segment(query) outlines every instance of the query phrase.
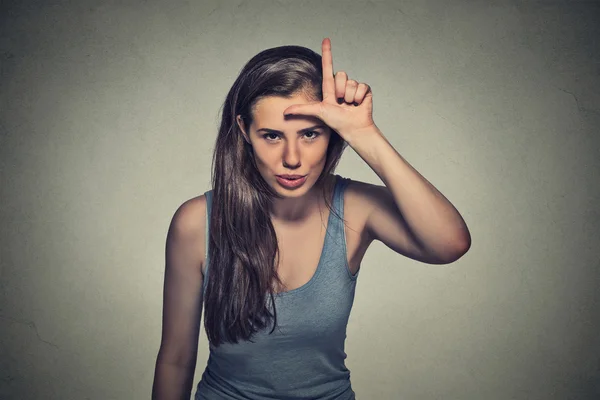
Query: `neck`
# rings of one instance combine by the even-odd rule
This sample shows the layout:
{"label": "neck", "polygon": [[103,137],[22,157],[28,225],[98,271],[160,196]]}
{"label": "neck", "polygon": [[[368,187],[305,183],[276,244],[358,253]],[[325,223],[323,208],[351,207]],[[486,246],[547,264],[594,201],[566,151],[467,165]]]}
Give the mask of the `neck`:
{"label": "neck", "polygon": [[277,199],[274,201],[271,213],[272,220],[274,224],[290,225],[301,223],[305,221],[314,214],[314,210],[324,206],[323,191],[325,189],[325,195],[331,197],[331,191],[333,187],[334,177],[331,175],[320,184],[313,186],[305,195],[295,198]]}

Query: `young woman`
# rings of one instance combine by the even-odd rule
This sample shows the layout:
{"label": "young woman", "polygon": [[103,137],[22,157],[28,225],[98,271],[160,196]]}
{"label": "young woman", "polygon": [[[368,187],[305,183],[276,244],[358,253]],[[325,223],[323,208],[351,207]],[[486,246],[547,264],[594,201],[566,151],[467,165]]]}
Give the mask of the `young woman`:
{"label": "young woman", "polygon": [[[464,221],[452,204],[397,153],[372,120],[372,93],[368,85],[351,80],[340,70],[334,76],[330,39],[322,41],[322,57],[307,48],[286,45],[261,52],[245,65],[225,100],[213,161],[211,190],[182,204],[174,214],[167,237],[162,340],[156,363],[153,391],[153,399],[189,399],[192,390],[203,304],[205,327],[211,354],[196,391],[195,399],[354,399],[349,370],[345,366],[344,340],[361,260],[372,240],[379,240],[398,253],[429,264],[452,263],[470,248],[470,235]],[[348,144],[375,171],[385,185],[374,185],[341,177],[333,172]]]}

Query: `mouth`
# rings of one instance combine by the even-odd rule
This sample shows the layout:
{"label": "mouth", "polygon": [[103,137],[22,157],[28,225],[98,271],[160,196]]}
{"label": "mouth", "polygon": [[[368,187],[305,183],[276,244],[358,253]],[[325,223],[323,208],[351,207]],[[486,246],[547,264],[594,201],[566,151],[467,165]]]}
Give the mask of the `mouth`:
{"label": "mouth", "polygon": [[301,186],[306,180],[306,174],[305,176],[301,175],[276,175],[277,181],[283,186],[287,188],[295,188]]}

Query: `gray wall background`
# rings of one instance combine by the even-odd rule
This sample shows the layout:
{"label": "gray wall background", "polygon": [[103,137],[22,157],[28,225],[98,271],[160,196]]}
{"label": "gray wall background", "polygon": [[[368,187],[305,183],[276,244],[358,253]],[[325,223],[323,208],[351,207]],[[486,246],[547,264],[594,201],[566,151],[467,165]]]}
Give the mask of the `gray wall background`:
{"label": "gray wall background", "polygon": [[[464,258],[449,266],[429,266],[401,257],[380,243],[373,244],[364,259],[348,331],[347,351],[354,389],[360,399],[588,399],[600,397],[600,259],[599,255],[600,149],[600,5],[590,1],[274,1],[88,1],[2,2],[0,36],[1,75],[0,114],[1,198],[0,225],[0,398],[8,399],[149,399],[160,336],[165,236],[172,213],[184,201],[209,189],[211,160],[220,104],[244,62],[263,49],[284,44],[300,44],[319,51],[322,37],[332,38],[334,68],[373,86],[375,122],[398,151],[454,203],[470,226],[474,246]],[[373,183],[381,181],[350,147],[337,170],[338,174]],[[207,363],[208,344],[202,331],[195,384]]]}

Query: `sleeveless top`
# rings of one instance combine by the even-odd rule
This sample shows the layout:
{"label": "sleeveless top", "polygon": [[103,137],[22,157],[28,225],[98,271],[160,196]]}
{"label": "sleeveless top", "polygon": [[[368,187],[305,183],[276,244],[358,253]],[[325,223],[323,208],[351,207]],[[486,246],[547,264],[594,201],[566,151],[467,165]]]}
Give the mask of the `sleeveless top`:
{"label": "sleeveless top", "polygon": [[[251,400],[291,400],[308,399],[331,400],[355,400],[355,394],[351,387],[350,372],[345,365],[346,354],[344,350],[347,323],[353,303],[358,272],[353,276],[348,266],[344,223],[330,211],[324,243],[316,271],[310,280],[302,286],[292,290],[275,294],[275,304],[277,312],[277,326],[271,335],[272,324],[251,338],[253,342],[240,340],[237,344],[224,343],[217,347],[209,343],[209,356],[206,367],[197,386],[195,400],[206,399]],[[336,178],[332,205],[343,219],[343,192],[350,180],[335,174]],[[205,193],[207,200],[207,256],[212,190]],[[207,257],[204,288],[209,274]]]}

